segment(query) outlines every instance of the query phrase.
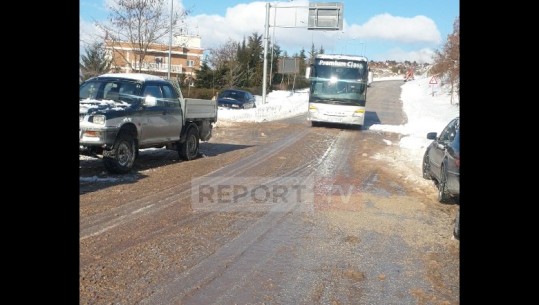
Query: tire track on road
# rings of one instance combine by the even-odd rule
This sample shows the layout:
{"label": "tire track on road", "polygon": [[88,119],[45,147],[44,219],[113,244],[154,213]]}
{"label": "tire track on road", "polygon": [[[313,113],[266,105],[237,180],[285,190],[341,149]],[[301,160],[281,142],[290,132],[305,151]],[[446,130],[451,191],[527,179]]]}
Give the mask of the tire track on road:
{"label": "tire track on road", "polygon": [[[280,247],[269,248],[268,245],[276,243],[283,244],[289,243],[291,239],[298,237],[301,226],[290,227],[290,217],[301,210],[302,205],[310,204],[314,208],[314,199],[312,202],[289,204],[281,204],[276,206],[235,238],[221,247],[211,255],[202,260],[192,268],[172,277],[171,281],[164,286],[153,288],[154,294],[141,301],[141,304],[191,304],[211,303],[226,304],[234,299],[234,292],[239,288],[249,283],[254,274],[265,267],[264,263],[275,257]],[[306,180],[313,179],[322,164],[329,158],[339,159],[338,154],[331,153],[343,146],[350,150],[352,145],[345,141],[350,136],[341,131],[333,140],[323,155],[319,158],[314,158],[309,162],[276,179],[275,183],[286,185],[293,176],[306,176]],[[210,286],[213,294],[199,293]],[[275,234],[286,237],[282,241],[274,238]],[[236,282],[227,280],[237,278]],[[269,251],[259,251],[264,248]],[[248,261],[252,263],[242,263]]]}
{"label": "tire track on road", "polygon": [[[80,228],[79,235],[81,241],[87,238],[99,235],[115,227],[159,211],[172,205],[190,201],[190,193],[191,181],[139,199],[110,210],[106,212],[86,217],[80,221]],[[303,129],[264,148],[246,161],[243,159],[208,174],[206,176],[233,177],[246,172],[254,167],[303,138],[309,131],[309,129]],[[211,181],[217,184],[219,181]]]}

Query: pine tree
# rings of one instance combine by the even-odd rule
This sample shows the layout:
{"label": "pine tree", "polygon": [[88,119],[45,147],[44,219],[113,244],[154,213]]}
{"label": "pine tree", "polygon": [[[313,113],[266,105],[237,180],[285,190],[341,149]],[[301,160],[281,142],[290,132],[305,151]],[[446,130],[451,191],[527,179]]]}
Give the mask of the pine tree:
{"label": "pine tree", "polygon": [[196,73],[195,86],[198,88],[213,88],[215,82],[214,75],[214,71],[212,71],[206,62],[202,62],[201,69]]}
{"label": "pine tree", "polygon": [[83,80],[109,72],[111,65],[111,60],[107,56],[104,48],[102,43],[97,42],[84,49],[86,54],[81,56],[80,68],[83,76]]}

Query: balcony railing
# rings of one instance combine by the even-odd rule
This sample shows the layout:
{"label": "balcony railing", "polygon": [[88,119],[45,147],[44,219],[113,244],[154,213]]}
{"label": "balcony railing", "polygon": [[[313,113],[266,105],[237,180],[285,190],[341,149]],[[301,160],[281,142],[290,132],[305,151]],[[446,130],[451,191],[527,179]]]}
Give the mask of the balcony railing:
{"label": "balcony railing", "polygon": [[[154,63],[145,63],[139,64],[138,62],[136,63],[132,63],[132,69],[135,70],[139,70],[139,66],[141,71],[149,71],[168,72],[168,64],[160,63],[162,64]],[[171,65],[171,72],[174,73],[182,73],[182,65]]]}

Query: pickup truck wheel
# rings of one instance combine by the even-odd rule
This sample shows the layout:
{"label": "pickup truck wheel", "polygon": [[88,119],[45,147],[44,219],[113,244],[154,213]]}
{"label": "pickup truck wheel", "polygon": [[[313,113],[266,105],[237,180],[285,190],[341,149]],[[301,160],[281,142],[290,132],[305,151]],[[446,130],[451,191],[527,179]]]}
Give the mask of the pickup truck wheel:
{"label": "pickup truck wheel", "polygon": [[134,163],[136,156],[136,151],[134,139],[130,135],[122,134],[124,135],[119,135],[116,141],[112,150],[103,152],[103,159],[104,165],[107,170],[112,173],[123,174],[128,173],[131,169]]}
{"label": "pickup truck wheel", "polygon": [[190,128],[187,132],[186,138],[185,142],[180,145],[179,148],[179,157],[185,160],[191,160],[197,157],[199,149],[199,140],[198,133],[196,129],[197,128]]}

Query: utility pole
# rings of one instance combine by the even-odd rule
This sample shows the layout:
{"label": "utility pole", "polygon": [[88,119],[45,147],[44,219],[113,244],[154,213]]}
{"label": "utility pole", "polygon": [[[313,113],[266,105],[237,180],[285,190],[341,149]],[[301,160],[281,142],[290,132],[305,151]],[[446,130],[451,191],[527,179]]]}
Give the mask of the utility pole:
{"label": "utility pole", "polygon": [[262,104],[266,104],[266,96],[267,74],[267,59],[269,32],[269,26],[270,4],[266,2],[266,9],[265,28],[265,32],[264,51],[263,72],[263,78],[262,99]]}
{"label": "utility pole", "polygon": [[[312,3],[307,7],[309,10],[309,24],[307,28],[309,30],[337,30],[342,31],[342,3]],[[267,58],[269,34],[270,3],[266,2],[265,32],[264,43],[263,75],[262,94],[262,103],[266,104],[267,70]],[[330,12],[329,17],[332,17],[335,24],[333,27],[321,26],[318,25],[318,13],[319,8]],[[300,8],[305,6],[293,6],[287,7],[273,6],[276,8]],[[290,26],[278,26],[284,28],[298,28],[297,24]],[[275,23],[273,26],[278,27]],[[277,14],[276,9],[274,14]],[[311,24],[311,19],[314,21]],[[275,37],[275,31],[273,35]],[[276,19],[276,15],[274,19]]]}
{"label": "utility pole", "polygon": [[168,69],[167,76],[168,80],[170,80],[171,66],[171,57],[172,39],[172,34],[173,16],[173,0],[170,0],[170,24],[169,43],[168,62]]}

